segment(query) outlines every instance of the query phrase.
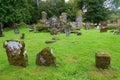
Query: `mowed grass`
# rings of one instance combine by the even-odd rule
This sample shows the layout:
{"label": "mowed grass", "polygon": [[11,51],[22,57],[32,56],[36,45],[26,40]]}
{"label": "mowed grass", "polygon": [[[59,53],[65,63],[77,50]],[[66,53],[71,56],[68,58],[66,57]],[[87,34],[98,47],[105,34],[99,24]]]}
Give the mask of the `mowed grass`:
{"label": "mowed grass", "polygon": [[[23,27],[19,29],[20,31],[20,33],[25,33],[25,37],[24,41],[26,45],[27,54],[28,54],[29,63],[27,67],[26,68],[13,66],[9,65],[7,58],[7,56],[4,48],[3,47],[3,43],[5,40],[14,39],[18,39],[20,38],[20,34],[14,34],[13,30],[11,29],[5,29],[4,33],[5,37],[0,37],[0,80],[120,80],[120,36],[118,35],[112,35],[114,34],[109,32],[105,33],[100,33],[99,30],[93,30],[95,29],[90,30],[86,30],[82,29],[81,32],[82,32],[82,36],[78,36],[74,34],[72,34],[68,37],[65,36],[65,34],[58,34],[57,37],[59,37],[60,40],[52,44],[45,44],[45,40],[51,40],[52,38],[52,36],[48,33],[39,33],[29,32],[27,27]],[[41,66],[37,66],[35,63],[37,53],[41,51],[41,50],[46,47],[50,47],[52,48],[57,61],[59,65],[58,67],[50,66],[51,67]],[[112,60],[111,61],[111,65],[109,69],[97,69],[95,66],[95,53],[97,52],[106,52],[110,54]]]}

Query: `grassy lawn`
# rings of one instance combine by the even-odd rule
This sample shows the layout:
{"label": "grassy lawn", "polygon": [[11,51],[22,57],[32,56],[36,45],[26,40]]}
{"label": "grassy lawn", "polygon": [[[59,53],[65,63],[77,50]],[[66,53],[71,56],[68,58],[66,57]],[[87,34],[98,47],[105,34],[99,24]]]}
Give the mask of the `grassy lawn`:
{"label": "grassy lawn", "polygon": [[[114,34],[109,32],[105,33],[101,33],[97,30],[91,29],[93,30],[81,30],[82,34],[82,36],[78,36],[74,34],[72,34],[68,37],[65,36],[65,34],[60,34],[56,35],[58,36],[60,40],[52,44],[45,44],[45,40],[51,40],[52,38],[52,36],[48,33],[39,33],[29,32],[27,27],[23,28],[20,28],[20,32],[23,33],[25,33],[25,39],[24,39],[28,56],[29,62],[28,66],[25,68],[13,66],[9,65],[7,58],[7,56],[4,48],[3,47],[3,43],[5,40],[14,39],[18,39],[20,38],[20,34],[14,34],[13,30],[7,29],[4,30],[5,37],[0,37],[0,80],[120,80],[120,36],[116,35],[112,35]],[[51,67],[38,66],[35,64],[36,56],[37,53],[47,46],[51,47],[52,48],[57,61],[59,65],[58,67],[50,66]],[[111,58],[112,59],[110,68],[102,70],[103,69],[97,69],[95,66],[95,53],[98,52],[106,52],[110,54]]]}

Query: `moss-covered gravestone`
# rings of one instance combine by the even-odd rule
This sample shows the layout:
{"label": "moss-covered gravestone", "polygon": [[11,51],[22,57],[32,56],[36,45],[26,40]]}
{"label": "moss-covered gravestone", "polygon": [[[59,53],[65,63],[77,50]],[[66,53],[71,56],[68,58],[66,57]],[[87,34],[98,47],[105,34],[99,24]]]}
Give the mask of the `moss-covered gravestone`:
{"label": "moss-covered gravestone", "polygon": [[41,52],[40,52],[37,54],[36,59],[36,63],[37,65],[41,65],[48,66],[53,65],[57,66],[56,59],[53,54],[53,52],[51,48],[49,47],[44,48]]}
{"label": "moss-covered gravestone", "polygon": [[96,67],[99,68],[105,69],[109,68],[110,64],[110,61],[111,59],[109,55],[103,52],[98,52],[100,53],[96,53],[95,56]]}
{"label": "moss-covered gravestone", "polygon": [[13,40],[6,40],[3,45],[4,45],[4,47],[6,50],[7,55],[8,59],[10,65],[21,66],[26,67],[28,63],[28,58],[25,48],[25,43],[23,41]]}

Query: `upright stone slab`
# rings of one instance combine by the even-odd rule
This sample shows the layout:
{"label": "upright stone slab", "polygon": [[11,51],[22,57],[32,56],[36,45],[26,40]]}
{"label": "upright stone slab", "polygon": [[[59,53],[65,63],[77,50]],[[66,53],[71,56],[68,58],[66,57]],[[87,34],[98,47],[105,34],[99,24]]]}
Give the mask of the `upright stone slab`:
{"label": "upright stone slab", "polygon": [[47,13],[44,11],[41,12],[42,16],[42,20],[46,20],[47,18],[46,19]]}
{"label": "upright stone slab", "polygon": [[29,32],[33,32],[34,30],[34,25],[30,25],[29,28]]}
{"label": "upright stone slab", "polygon": [[19,34],[19,30],[16,28],[15,27],[14,32],[15,34]]}
{"label": "upright stone slab", "polygon": [[36,63],[37,65],[41,65],[48,66],[53,65],[57,66],[56,60],[53,54],[53,52],[51,48],[49,47],[44,48],[41,52],[40,52],[37,54],[36,59]]}
{"label": "upright stone slab", "polygon": [[81,28],[82,26],[82,11],[80,9],[76,14],[76,18],[77,28]]}
{"label": "upright stone slab", "polygon": [[62,16],[62,20],[67,22],[67,13],[64,12],[60,15]]}
{"label": "upright stone slab", "polygon": [[88,30],[89,28],[90,30],[90,22],[86,22],[85,28]]}
{"label": "upright stone slab", "polygon": [[25,38],[25,34],[23,32],[20,36],[20,39],[24,39]]}
{"label": "upright stone slab", "polygon": [[23,41],[13,40],[6,40],[3,45],[4,45],[4,47],[6,50],[7,55],[8,59],[10,65],[21,66],[26,67],[28,63],[28,58],[25,48],[25,43]]}
{"label": "upright stone slab", "polygon": [[110,64],[110,61],[111,59],[109,55],[103,52],[99,52],[95,54],[95,59],[96,67],[99,68],[105,69],[109,68]]}
{"label": "upright stone slab", "polygon": [[3,27],[2,23],[0,23],[0,37],[1,37],[5,36],[3,35],[3,31],[2,27]]}

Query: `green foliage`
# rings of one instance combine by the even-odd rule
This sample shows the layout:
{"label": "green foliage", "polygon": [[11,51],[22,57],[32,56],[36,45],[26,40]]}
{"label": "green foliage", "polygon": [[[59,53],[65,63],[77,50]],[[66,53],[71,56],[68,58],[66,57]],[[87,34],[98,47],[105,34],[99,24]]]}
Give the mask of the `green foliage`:
{"label": "green foliage", "polygon": [[87,12],[85,14],[85,21],[90,21],[90,22],[99,24],[101,21],[105,21],[109,19],[110,13],[110,11],[106,8],[105,8],[103,4],[104,2],[104,0],[91,0],[93,1],[88,1],[86,6]]}
{"label": "green foliage", "polygon": [[28,6],[28,1],[26,0],[6,0],[8,1],[1,0],[0,4],[1,2],[0,13],[0,22],[4,23],[15,22],[26,21],[27,23],[28,19],[32,18],[31,17],[29,13]]}

